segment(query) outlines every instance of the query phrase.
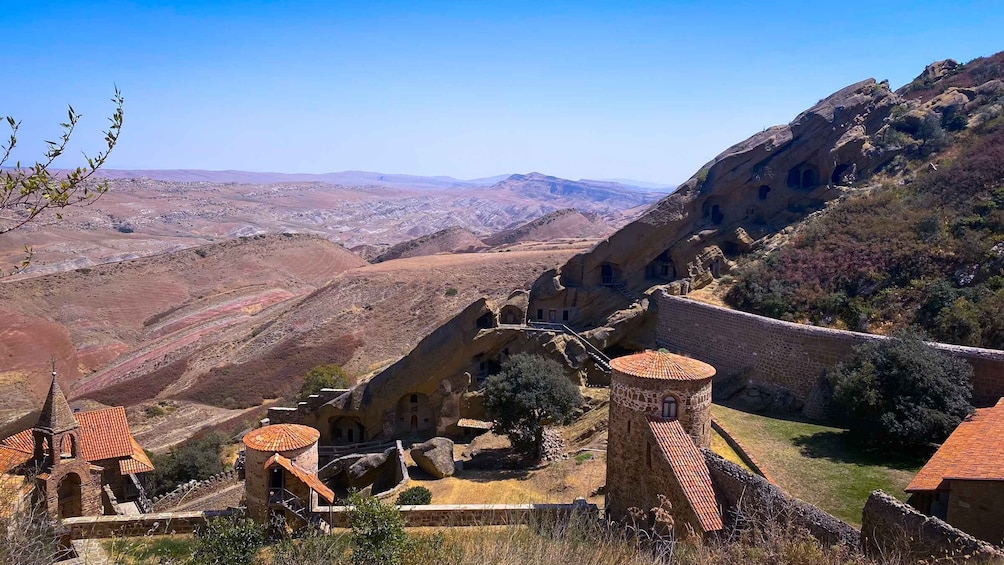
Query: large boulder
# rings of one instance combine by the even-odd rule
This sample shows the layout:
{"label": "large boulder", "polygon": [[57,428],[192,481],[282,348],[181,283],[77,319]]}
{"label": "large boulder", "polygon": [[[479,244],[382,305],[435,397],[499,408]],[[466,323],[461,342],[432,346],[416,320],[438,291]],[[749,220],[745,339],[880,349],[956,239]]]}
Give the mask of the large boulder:
{"label": "large boulder", "polygon": [[350,466],[347,471],[349,485],[356,488],[362,488],[373,484],[385,470],[388,462],[392,462],[397,448],[390,448],[381,453],[370,454],[361,458]]}
{"label": "large boulder", "polygon": [[453,475],[455,469],[454,456],[454,442],[449,439],[441,437],[437,437],[413,447],[410,452],[412,458],[422,470],[437,478],[441,478]]}

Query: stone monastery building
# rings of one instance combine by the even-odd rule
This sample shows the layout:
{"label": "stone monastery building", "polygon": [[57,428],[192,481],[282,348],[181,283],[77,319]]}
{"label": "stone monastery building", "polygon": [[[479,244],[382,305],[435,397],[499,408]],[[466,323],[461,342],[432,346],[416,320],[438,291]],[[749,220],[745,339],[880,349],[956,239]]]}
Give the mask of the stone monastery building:
{"label": "stone monastery building", "polygon": [[963,421],[917,474],[905,490],[911,494],[910,504],[925,514],[935,516],[964,531],[994,544],[1004,544],[1004,432],[1004,397],[994,407],[977,409],[974,415]]}
{"label": "stone monastery building", "polygon": [[645,512],[648,522],[654,522],[653,509],[660,506],[662,494],[671,504],[677,534],[686,534],[687,528],[703,534],[722,530],[723,523],[709,471],[699,448],[710,448],[711,430],[711,381],[716,371],[712,366],[690,358],[664,352],[646,351],[612,360],[611,395],[608,434],[606,509],[610,517],[617,520],[629,519],[633,508]]}
{"label": "stone monastery building", "polygon": [[154,470],[152,463],[130,432],[124,408],[118,407],[75,413],[70,408],[53,372],[51,385],[37,422],[33,428],[24,430],[0,441],[0,473],[27,476],[35,471],[33,490],[35,500],[43,504],[52,518],[64,518],[87,515],[116,514],[116,506],[146,499],[140,476]]}

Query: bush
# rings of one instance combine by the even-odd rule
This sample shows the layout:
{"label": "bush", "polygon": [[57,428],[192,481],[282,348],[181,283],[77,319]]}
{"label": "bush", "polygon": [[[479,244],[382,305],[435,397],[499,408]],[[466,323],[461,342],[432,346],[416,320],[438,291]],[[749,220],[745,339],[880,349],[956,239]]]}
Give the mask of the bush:
{"label": "bush", "polygon": [[887,340],[871,340],[856,347],[853,359],[834,368],[828,376],[833,388],[834,403],[845,417],[851,430],[856,436],[890,446],[914,446],[943,441],[972,410],[972,368],[968,363],[928,346],[918,333],[909,332],[898,334]]}
{"label": "bush", "polygon": [[252,563],[258,551],[265,543],[265,529],[249,518],[239,515],[210,519],[206,525],[197,531],[194,540],[191,564],[196,565],[240,565]]}
{"label": "bush", "polygon": [[432,494],[430,490],[424,487],[416,486],[405,490],[398,497],[396,503],[398,505],[426,505],[431,503],[432,498]]}
{"label": "bush", "polygon": [[155,455],[151,458],[155,468],[150,484],[150,495],[158,495],[171,491],[179,485],[188,481],[205,479],[224,470],[220,457],[222,446],[227,442],[227,438],[219,432],[213,432],[200,436],[196,436],[172,447],[167,454]]}
{"label": "bush", "polygon": [[394,505],[386,504],[375,498],[353,493],[348,500],[352,507],[349,516],[349,522],[351,530],[352,556],[352,563],[356,565],[399,565],[409,542],[405,529],[405,522],[398,509]]}
{"label": "bush", "polygon": [[577,386],[572,384],[561,365],[555,361],[538,355],[517,354],[504,361],[499,373],[491,376],[485,381],[484,405],[487,415],[494,420],[498,431],[508,436],[514,448],[535,458],[539,458],[545,423],[549,421],[558,424],[566,423],[581,404],[582,398]]}
{"label": "bush", "polygon": [[452,297],[457,295],[459,291],[455,288],[451,287],[447,288],[444,294],[447,297]]}
{"label": "bush", "polygon": [[305,375],[304,382],[301,388],[299,398],[301,401],[313,394],[318,394],[322,388],[347,388],[349,384],[348,378],[340,365],[336,364],[327,364],[314,367]]}

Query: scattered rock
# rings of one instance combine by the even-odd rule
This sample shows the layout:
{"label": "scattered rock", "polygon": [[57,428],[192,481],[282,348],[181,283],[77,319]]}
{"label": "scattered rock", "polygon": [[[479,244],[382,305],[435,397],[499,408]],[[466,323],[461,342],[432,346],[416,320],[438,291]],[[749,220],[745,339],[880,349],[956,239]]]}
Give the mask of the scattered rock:
{"label": "scattered rock", "polygon": [[381,453],[367,455],[354,463],[349,467],[347,472],[350,486],[359,488],[373,484],[383,471],[386,464],[391,461],[396,449],[392,447]]}

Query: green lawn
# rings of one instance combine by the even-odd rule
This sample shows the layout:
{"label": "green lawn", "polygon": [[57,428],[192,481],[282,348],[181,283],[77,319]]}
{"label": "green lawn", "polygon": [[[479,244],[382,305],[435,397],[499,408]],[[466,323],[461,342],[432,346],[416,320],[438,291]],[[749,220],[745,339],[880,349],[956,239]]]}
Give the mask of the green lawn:
{"label": "green lawn", "polygon": [[896,455],[880,449],[865,449],[858,446],[843,429],[799,421],[780,419],[745,412],[715,404],[712,410],[712,415],[744,445],[785,492],[815,505],[854,525],[860,526],[862,509],[870,492],[878,488],[905,501],[904,488],[927,459],[931,453],[919,453],[912,455]]}

